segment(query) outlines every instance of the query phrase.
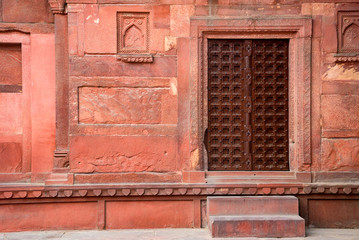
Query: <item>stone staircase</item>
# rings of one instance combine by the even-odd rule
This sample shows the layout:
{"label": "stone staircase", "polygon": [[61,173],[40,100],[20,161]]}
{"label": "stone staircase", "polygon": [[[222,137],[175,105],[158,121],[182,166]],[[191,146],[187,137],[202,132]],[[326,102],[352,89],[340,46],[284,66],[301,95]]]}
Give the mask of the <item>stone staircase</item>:
{"label": "stone staircase", "polygon": [[298,199],[293,196],[236,196],[234,197],[208,197],[207,202],[207,215],[209,228],[213,237],[263,237],[270,238],[293,237],[305,237],[305,220],[298,215]]}

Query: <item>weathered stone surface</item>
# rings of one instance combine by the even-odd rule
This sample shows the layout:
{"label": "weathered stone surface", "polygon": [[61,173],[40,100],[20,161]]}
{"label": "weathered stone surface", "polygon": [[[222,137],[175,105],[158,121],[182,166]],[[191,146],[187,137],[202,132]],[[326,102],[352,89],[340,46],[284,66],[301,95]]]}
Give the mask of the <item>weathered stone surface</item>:
{"label": "weathered stone surface", "polygon": [[176,171],[177,147],[177,142],[175,137],[166,137],[120,136],[116,137],[96,136],[79,136],[77,137],[72,137],[70,143],[70,164],[72,172],[133,172],[154,171],[158,172],[171,171]]}
{"label": "weathered stone surface", "polygon": [[42,23],[35,23],[37,24],[29,23],[8,23],[0,22],[0,31],[19,31],[23,32],[40,33],[53,33],[54,31],[54,24]]}
{"label": "weathered stone surface", "polygon": [[[347,171],[341,172],[335,171],[331,171],[329,172],[312,172],[312,181],[315,182],[322,183],[326,182],[335,183],[343,183],[356,182],[359,177],[359,172],[357,171]],[[331,193],[336,193],[338,192],[338,188],[336,187],[331,187],[330,190]]]}
{"label": "weathered stone surface", "polygon": [[123,201],[121,202],[108,202],[106,208],[106,217],[107,229],[121,229],[144,228],[160,228],[167,227],[174,228],[193,227],[193,201],[142,201],[136,202],[132,201]]}
{"label": "weathered stone surface", "polygon": [[31,115],[32,124],[31,128],[32,134],[32,159],[34,159],[31,165],[33,174],[35,172],[51,172],[53,165],[53,157],[55,145],[56,123],[55,118],[56,114],[55,99],[56,90],[55,87],[55,40],[53,34],[31,34],[31,80],[33,78],[31,92],[32,96],[31,101]]}
{"label": "weathered stone surface", "polygon": [[325,71],[322,75],[322,79],[325,80],[350,80],[354,81],[359,79],[359,70],[358,66],[351,64],[334,64],[336,65],[324,66],[326,68]]}
{"label": "weathered stone surface", "polygon": [[305,234],[305,220],[298,215],[298,199],[293,196],[279,197],[281,196],[244,196],[236,196],[232,197],[207,197],[207,212],[209,228],[213,237],[288,237],[303,237]]}
{"label": "weathered stone surface", "polygon": [[0,1],[0,22],[4,21],[3,20],[3,12],[2,5],[2,1]]}
{"label": "weathered stone surface", "polygon": [[0,228],[0,232],[39,230],[62,229],[93,229],[96,227],[97,209],[97,204],[94,202],[89,202],[85,203],[63,203],[27,204],[5,205],[0,205],[0,214],[2,217]]}
{"label": "weathered stone surface", "polygon": [[322,171],[359,171],[359,139],[325,139],[322,141],[321,168]]}
{"label": "weathered stone surface", "polygon": [[154,62],[150,64],[130,64],[122,62],[117,60],[115,56],[88,56],[83,58],[75,57],[70,57],[70,75],[75,76],[121,76],[144,77],[176,77],[177,72],[176,67],[176,57],[172,56],[164,56],[154,57]]}
{"label": "weathered stone surface", "polygon": [[341,81],[323,81],[322,84],[322,93],[326,95],[359,95],[359,81],[343,81],[339,80]]}
{"label": "weathered stone surface", "polygon": [[107,173],[99,174],[101,173],[95,174],[75,174],[75,179],[74,181],[78,184],[88,184],[109,183],[154,183],[159,182],[163,183],[167,182],[168,183],[181,182],[182,178],[181,174],[175,173],[157,173],[137,172],[135,173]]}
{"label": "weathered stone surface", "polygon": [[22,165],[22,148],[21,143],[7,142],[3,143],[0,143],[0,173],[12,173],[21,172]]}
{"label": "weathered stone surface", "polygon": [[132,88],[123,88],[83,87],[79,89],[79,120],[81,123],[102,124],[147,124],[162,123],[161,119],[164,118],[164,123],[172,123],[176,121],[176,112],[171,111],[171,109],[176,109],[176,101],[166,101],[169,97],[169,89]]}
{"label": "weathered stone surface", "polygon": [[48,0],[25,1],[23,0],[2,0],[3,10],[3,22],[32,22],[30,23],[38,22],[46,22],[50,23],[53,22],[53,16],[51,12],[48,4]]}
{"label": "weathered stone surface", "polygon": [[[101,5],[101,6],[94,4],[86,4],[84,10],[84,26],[74,26],[80,28],[84,27],[84,48],[86,52],[95,53],[117,53],[117,23],[116,21],[117,17],[116,15],[118,10],[122,12],[127,10],[122,9],[117,6],[112,5],[112,6]],[[79,31],[83,31],[82,29],[78,29]]]}
{"label": "weathered stone surface", "polygon": [[21,49],[21,45],[19,44],[6,44],[0,43],[0,85],[21,85],[22,81],[22,64]]}
{"label": "weathered stone surface", "polygon": [[305,222],[301,217],[294,215],[243,215],[233,216],[230,215],[226,216],[209,216],[209,224],[211,225],[212,237],[220,237],[224,238],[243,237],[270,238],[301,237],[305,237]]}
{"label": "weathered stone surface", "polygon": [[326,228],[356,228],[359,224],[359,219],[358,215],[359,209],[359,200],[355,199],[351,200],[309,200],[308,206],[309,208],[309,226],[313,227]]}
{"label": "weathered stone surface", "polygon": [[194,6],[188,5],[173,5],[171,7],[170,5],[171,18],[170,20],[171,24],[171,36],[182,37],[188,37],[189,35],[190,18],[194,13]]}
{"label": "weathered stone surface", "polygon": [[249,196],[236,196],[234,197],[212,197],[208,198],[207,207],[207,214],[210,215],[249,215],[247,214],[262,215],[279,214],[288,215],[294,215],[298,214],[298,199],[292,196],[279,197],[279,196],[272,197],[260,196],[251,197]]}
{"label": "weathered stone surface", "polygon": [[153,21],[154,27],[155,28],[169,28],[170,26],[170,6],[168,5],[155,5],[157,6],[153,6],[154,22]]}
{"label": "weathered stone surface", "polygon": [[353,95],[342,96],[334,95],[323,95],[322,98],[321,106],[322,120],[322,124],[324,129],[359,129],[359,123],[358,119],[359,109],[359,96]]}
{"label": "weathered stone surface", "polygon": [[298,5],[285,5],[275,6],[275,7],[271,5],[261,5],[260,7],[257,5],[252,5],[248,4],[247,6],[236,7],[230,6],[229,4],[226,6],[219,6],[217,9],[212,7],[211,9],[209,6],[209,13],[210,13],[222,16],[239,16],[237,15],[253,16],[257,17],[262,16],[269,16],[286,14],[290,13],[291,14],[299,14],[301,10],[300,6]]}
{"label": "weathered stone surface", "polygon": [[0,134],[7,135],[17,135],[22,134],[22,123],[23,125],[22,118],[23,115],[22,110],[22,93],[0,93],[0,107],[1,111],[0,118]]}
{"label": "weathered stone surface", "polygon": [[[322,35],[321,39],[322,43],[322,51],[324,52],[328,52],[333,53],[337,52],[337,43],[338,45],[337,37],[332,37],[337,35],[336,20],[337,19],[333,16],[320,16],[322,19],[322,31]],[[332,9],[332,12],[334,12],[334,9]],[[324,8],[323,11],[325,11]]]}
{"label": "weathered stone surface", "polygon": [[303,3],[302,6],[302,12],[300,12],[304,15],[316,15],[329,16],[333,16],[335,12],[335,4],[333,3]]}

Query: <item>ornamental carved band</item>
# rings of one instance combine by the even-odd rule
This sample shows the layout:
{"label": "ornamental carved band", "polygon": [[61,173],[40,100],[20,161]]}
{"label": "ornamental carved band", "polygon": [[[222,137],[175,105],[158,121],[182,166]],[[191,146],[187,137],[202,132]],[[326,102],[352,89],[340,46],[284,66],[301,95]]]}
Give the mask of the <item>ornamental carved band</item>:
{"label": "ornamental carved band", "polygon": [[338,52],[351,52],[355,53],[354,52],[358,53],[359,51],[359,12],[357,11],[350,11],[352,12],[347,11],[343,12],[338,12],[338,33],[339,45]]}
{"label": "ornamental carved band", "polygon": [[137,13],[121,12],[117,12],[118,34],[118,54],[142,54],[148,52],[149,44],[149,36],[148,19],[149,13]]}

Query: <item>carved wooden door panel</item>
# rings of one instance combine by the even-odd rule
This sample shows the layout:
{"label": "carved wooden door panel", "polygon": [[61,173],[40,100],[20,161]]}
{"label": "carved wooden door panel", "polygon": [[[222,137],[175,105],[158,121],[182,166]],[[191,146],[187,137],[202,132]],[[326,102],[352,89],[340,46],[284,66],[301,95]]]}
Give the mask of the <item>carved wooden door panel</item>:
{"label": "carved wooden door panel", "polygon": [[288,145],[288,47],[289,41],[280,39],[269,40],[208,39],[208,129],[206,143],[208,154],[208,169],[218,171],[268,171],[289,170]]}

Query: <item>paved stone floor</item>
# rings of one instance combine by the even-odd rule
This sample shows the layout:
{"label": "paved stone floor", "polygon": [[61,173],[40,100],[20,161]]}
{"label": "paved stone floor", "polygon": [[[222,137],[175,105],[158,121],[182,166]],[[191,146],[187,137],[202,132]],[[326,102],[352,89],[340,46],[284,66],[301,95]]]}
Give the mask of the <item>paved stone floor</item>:
{"label": "paved stone floor", "polygon": [[[28,232],[4,233],[0,233],[0,239],[3,240],[207,240],[212,239],[207,229],[155,229],[151,230],[112,230],[98,231],[94,230],[78,231],[50,231]],[[312,240],[359,240],[359,229],[307,229],[307,238],[283,238],[283,239],[301,240],[299,239]],[[257,239],[255,238],[231,238],[231,240],[238,239],[244,240],[247,239]],[[263,239],[274,239],[272,238],[260,238]],[[215,239],[220,240],[220,237]]]}

